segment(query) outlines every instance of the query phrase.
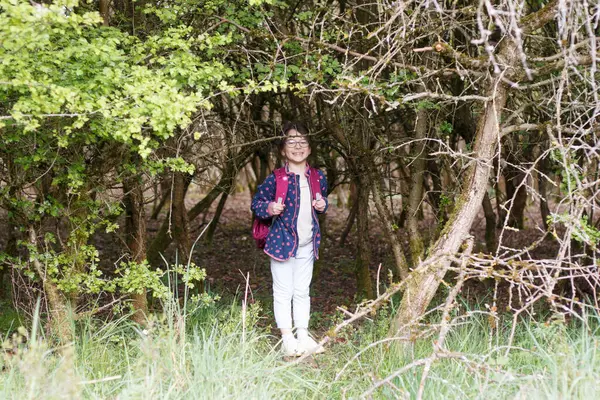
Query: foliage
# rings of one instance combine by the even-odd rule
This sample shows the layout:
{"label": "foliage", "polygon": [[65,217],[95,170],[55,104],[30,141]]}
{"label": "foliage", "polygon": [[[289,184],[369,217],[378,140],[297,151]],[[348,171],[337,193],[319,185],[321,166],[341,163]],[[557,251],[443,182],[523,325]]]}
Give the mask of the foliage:
{"label": "foliage", "polygon": [[600,231],[589,223],[589,218],[585,215],[578,219],[567,213],[558,214],[552,213],[548,218],[548,224],[553,228],[553,232],[556,238],[556,226],[562,224],[571,228],[572,230],[573,239],[580,243],[589,245],[593,250],[597,250],[598,243],[600,243]]}
{"label": "foliage", "polygon": [[[17,162],[26,170],[56,155],[55,149],[68,148],[83,144],[89,146],[112,141],[129,145],[145,159],[160,140],[169,137],[177,126],[186,126],[189,122],[189,115],[203,100],[202,90],[211,82],[219,82],[227,72],[222,65],[197,63],[185,56],[186,52],[196,41],[182,38],[181,32],[169,30],[161,40],[142,42],[115,29],[97,27],[100,21],[97,13],[71,13],[67,16],[52,10],[40,17],[36,13],[36,8],[24,2],[2,2],[4,13],[0,16],[2,24],[3,62],[1,71],[3,104],[10,116],[4,120],[8,143],[28,143],[33,132],[46,134],[37,140],[48,147],[36,147],[35,152],[17,157]],[[78,178],[86,167],[80,162],[73,165],[64,165],[77,176],[67,180],[74,191],[83,185]],[[187,82],[192,90],[181,91],[182,81]],[[152,56],[161,51],[161,56]]]}
{"label": "foliage", "polygon": [[[172,265],[170,269],[164,271],[160,269],[152,269],[146,260],[142,262],[136,262],[130,261],[125,263],[121,263],[119,268],[114,272],[120,276],[109,283],[112,285],[104,288],[108,291],[114,291],[117,287],[121,293],[132,293],[143,294],[146,288],[150,291],[155,298],[166,300],[170,294],[169,287],[165,286],[163,277],[167,276],[174,279],[181,275],[181,280],[185,285],[186,290],[193,289],[197,285],[202,283],[206,276],[205,270],[198,267],[192,261],[187,265]],[[197,298],[196,302],[200,302],[201,298]]]}
{"label": "foliage", "polygon": [[0,101],[2,138],[0,156],[7,166],[6,185],[0,186],[0,201],[10,210],[15,222],[23,227],[39,225],[40,230],[48,219],[69,221],[66,237],[45,231],[42,249],[28,241],[20,241],[28,248],[29,258],[15,263],[33,279],[38,271],[29,268],[34,258],[44,266],[44,277],[53,281],[63,293],[96,293],[117,287],[128,292],[138,292],[143,286],[155,287],[156,277],[146,268],[132,268],[141,274],[126,273],[113,282],[97,268],[98,252],[89,240],[101,227],[108,232],[117,230],[116,217],[123,211],[116,200],[106,196],[109,187],[119,181],[123,170],[119,162],[137,157],[141,161],[125,166],[128,174],[140,175],[158,167],[192,174],[195,168],[180,157],[160,158],[156,152],[176,131],[190,125],[190,115],[199,108],[211,108],[208,100],[213,90],[228,90],[226,80],[233,72],[222,63],[213,59],[204,60],[193,54],[207,46],[216,47],[228,42],[219,35],[190,36],[190,29],[173,27],[143,40],[114,28],[100,26],[101,20],[97,12],[81,12],[76,1],[57,2],[50,5],[35,6],[24,1],[8,0],[0,2],[0,40],[3,44],[0,50]]}

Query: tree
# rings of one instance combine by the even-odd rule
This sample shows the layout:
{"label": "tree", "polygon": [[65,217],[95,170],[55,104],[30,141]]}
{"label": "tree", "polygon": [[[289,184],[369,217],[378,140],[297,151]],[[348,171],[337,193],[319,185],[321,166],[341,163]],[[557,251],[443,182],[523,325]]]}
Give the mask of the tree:
{"label": "tree", "polygon": [[[113,215],[120,213],[119,200],[110,197],[110,188],[118,181],[122,159],[139,159],[125,175],[129,212],[139,209],[140,193],[133,183],[145,170],[150,172],[167,167],[182,172],[190,170],[188,164],[155,157],[155,151],[180,127],[190,124],[190,114],[200,107],[209,107],[206,97],[217,84],[224,88],[224,79],[232,73],[219,61],[205,61],[189,56],[195,46],[215,45],[212,37],[186,38],[185,30],[171,29],[142,41],[118,30],[101,26],[98,13],[79,11],[75,2],[33,6],[25,2],[0,2],[0,40],[3,44],[0,55],[4,62],[0,67],[0,87],[3,139],[0,149],[3,181],[0,196],[3,207],[11,210],[11,223],[24,228],[27,258],[22,261],[12,256],[12,265],[42,284],[48,297],[50,311],[61,340],[68,341],[72,334],[65,321],[68,308],[78,308],[78,295],[106,290],[133,290],[130,282],[103,275],[97,266],[98,252],[88,241],[97,229],[116,230]],[[138,274],[150,274],[146,264],[141,263],[143,248],[138,227],[127,231],[138,238],[131,241]],[[132,218],[132,227],[142,216]],[[134,283],[135,290],[146,284]],[[141,279],[130,274],[131,279]]]}

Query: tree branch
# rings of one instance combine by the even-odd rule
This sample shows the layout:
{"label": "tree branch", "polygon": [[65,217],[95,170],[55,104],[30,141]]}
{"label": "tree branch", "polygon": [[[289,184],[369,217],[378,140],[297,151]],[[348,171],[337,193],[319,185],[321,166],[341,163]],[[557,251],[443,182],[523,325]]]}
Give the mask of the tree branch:
{"label": "tree branch", "polygon": [[[474,58],[452,48],[448,43],[438,42],[433,45],[435,46],[426,49],[430,49],[436,52],[442,56],[456,61],[462,65],[466,66],[472,69],[479,70],[487,68],[490,64],[490,60],[483,57],[479,58]],[[421,51],[421,49],[414,49],[415,52]]]}
{"label": "tree branch", "polygon": [[554,19],[558,8],[558,0],[553,0],[547,4],[541,9],[536,12],[530,14],[525,17],[521,20],[522,24],[522,30],[523,34],[529,34],[542,27],[550,21]]}

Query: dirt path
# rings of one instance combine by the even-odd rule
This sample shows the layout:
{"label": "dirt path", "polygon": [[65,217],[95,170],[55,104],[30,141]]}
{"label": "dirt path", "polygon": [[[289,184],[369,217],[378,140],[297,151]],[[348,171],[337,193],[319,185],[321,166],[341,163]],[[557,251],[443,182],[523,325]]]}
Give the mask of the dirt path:
{"label": "dirt path", "polygon": [[[225,301],[230,301],[236,294],[243,295],[245,284],[245,277],[249,274],[251,297],[262,305],[265,314],[264,325],[273,325],[271,287],[272,283],[268,257],[256,247],[251,235],[250,195],[246,192],[229,196],[211,246],[201,239],[194,249],[194,262],[207,270],[207,290],[222,296]],[[330,208],[327,214],[326,230],[321,250],[321,258],[315,266],[319,271],[311,287],[311,325],[313,329],[321,331],[330,327],[338,306],[343,306],[354,309],[356,287],[353,266],[356,253],[355,236],[351,233],[344,248],[339,246],[338,242],[349,211],[335,206],[335,199],[332,195]],[[377,217],[373,212],[370,239],[372,255],[371,272],[374,283],[377,278],[378,264],[384,265],[380,276],[383,288],[387,275],[387,268],[391,268],[393,261],[378,225]],[[97,234],[93,240],[100,252],[101,266],[109,270],[122,254],[123,245],[117,235]],[[506,245],[517,248],[540,237],[541,231],[530,221],[537,221],[536,215],[528,215],[530,223],[529,229],[516,232],[508,231],[503,239]],[[190,222],[192,240],[195,240],[212,216],[217,202],[212,209]],[[463,293],[468,299],[477,303],[489,288],[477,282],[467,284]],[[479,215],[472,230],[480,250],[484,250],[484,217]],[[552,258],[555,246],[551,243],[546,243],[535,250],[534,257]],[[148,221],[148,233],[150,240],[158,229],[167,210],[163,210],[163,214],[158,221]],[[422,221],[424,234],[435,229],[435,224],[428,221]],[[189,209],[202,195],[194,192],[187,200]],[[170,245],[165,255],[168,260],[174,260],[174,246]],[[0,248],[6,244],[6,233],[0,231]],[[6,215],[0,212],[0,223],[4,223]]]}
{"label": "dirt path", "polygon": [[[251,294],[253,299],[260,301],[267,316],[267,323],[274,325],[272,317],[271,280],[268,256],[256,247],[250,231],[251,224],[250,199],[248,192],[235,195],[228,200],[215,235],[212,246],[208,246],[205,242],[199,241],[194,252],[196,263],[207,269],[209,289],[221,295],[230,296],[243,293],[245,285],[245,276],[249,275]],[[326,321],[335,311],[337,306],[352,306],[356,289],[352,265],[355,254],[354,238],[350,237],[345,247],[341,249],[337,243],[347,212],[333,206],[327,216],[327,230],[316,267],[319,271],[311,286],[311,325],[323,329]],[[202,230],[202,217],[192,223],[194,239]],[[212,217],[212,209],[206,219]]]}

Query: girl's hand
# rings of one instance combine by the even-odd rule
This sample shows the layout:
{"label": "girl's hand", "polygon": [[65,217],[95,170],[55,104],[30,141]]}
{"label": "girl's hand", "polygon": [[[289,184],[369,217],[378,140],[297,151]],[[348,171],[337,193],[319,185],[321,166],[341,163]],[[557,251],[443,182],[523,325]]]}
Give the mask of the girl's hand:
{"label": "girl's hand", "polygon": [[319,212],[323,212],[325,210],[326,204],[325,200],[322,198],[318,199],[320,200],[313,200],[312,205],[315,209],[315,210]]}
{"label": "girl's hand", "polygon": [[277,216],[282,214],[285,208],[285,205],[283,204],[272,202],[270,202],[268,207],[269,213],[274,216]]}

